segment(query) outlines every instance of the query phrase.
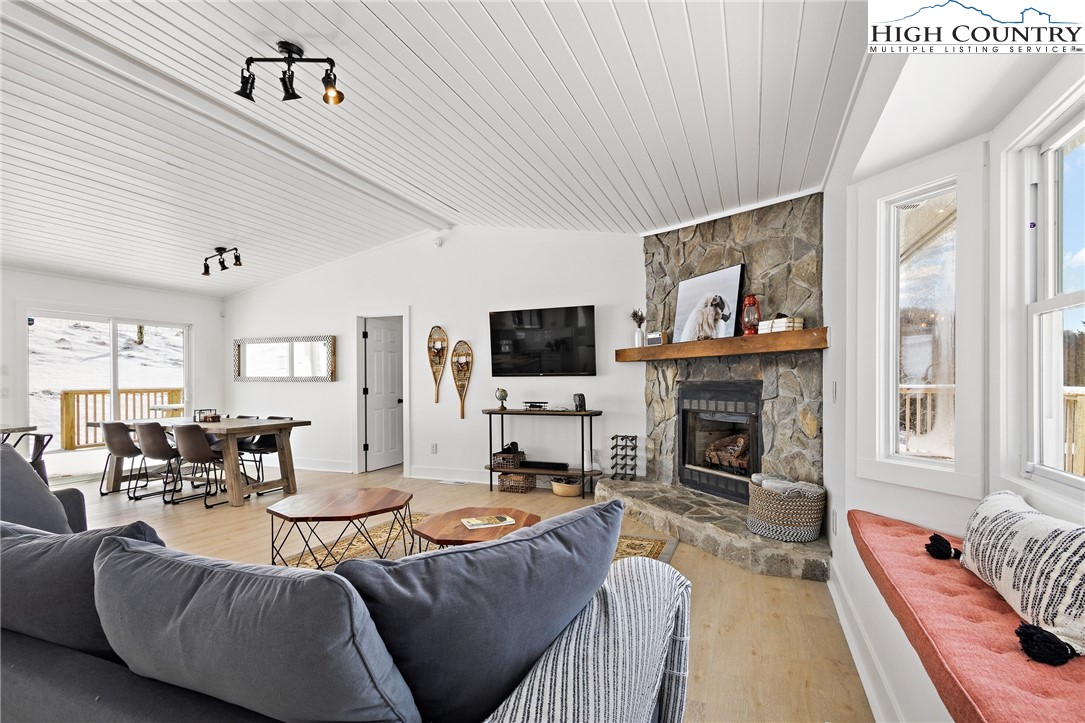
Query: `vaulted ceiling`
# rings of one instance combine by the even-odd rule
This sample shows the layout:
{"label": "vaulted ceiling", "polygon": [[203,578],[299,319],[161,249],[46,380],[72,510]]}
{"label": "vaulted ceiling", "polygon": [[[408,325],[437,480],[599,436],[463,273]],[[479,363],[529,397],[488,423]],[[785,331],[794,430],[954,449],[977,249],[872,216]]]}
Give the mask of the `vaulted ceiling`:
{"label": "vaulted ceiling", "polygon": [[[864,57],[865,2],[797,2],[139,2],[3,3],[3,264],[225,295],[415,233],[454,224],[634,232],[660,229],[822,188]],[[234,95],[245,56],[271,56],[279,39],[299,43],[309,56],[333,56],[345,103],[334,108],[321,103],[320,65],[296,66],[299,101],[280,102],[279,65],[256,66],[256,104]],[[201,259],[219,245],[242,247],[246,272],[198,276]]]}

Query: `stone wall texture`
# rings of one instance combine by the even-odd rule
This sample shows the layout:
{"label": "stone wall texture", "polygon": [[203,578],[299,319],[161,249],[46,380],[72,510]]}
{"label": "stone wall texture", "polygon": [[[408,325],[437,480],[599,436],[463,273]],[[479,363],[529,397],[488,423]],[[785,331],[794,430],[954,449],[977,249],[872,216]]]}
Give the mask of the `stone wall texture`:
{"label": "stone wall texture", "polygon": [[[757,294],[765,320],[779,313],[804,317],[806,328],[822,327],[822,195],[815,194],[666,233],[644,238],[647,287],[646,329],[673,331],[678,284],[683,280],[741,263],[745,264],[743,292]],[[649,432],[646,446],[647,480],[676,484],[675,451],[677,386],[686,381],[762,381],[762,427],[764,446],[761,471],[780,473],[794,479],[822,483],[822,355],[820,351],[653,362],[647,362],[645,395]]]}

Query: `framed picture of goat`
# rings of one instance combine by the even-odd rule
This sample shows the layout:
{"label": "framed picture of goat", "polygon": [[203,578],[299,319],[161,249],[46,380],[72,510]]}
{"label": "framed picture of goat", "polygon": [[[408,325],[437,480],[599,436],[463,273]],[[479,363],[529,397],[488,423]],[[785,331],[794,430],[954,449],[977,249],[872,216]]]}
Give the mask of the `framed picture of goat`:
{"label": "framed picture of goat", "polygon": [[673,342],[697,341],[705,339],[731,337],[735,335],[736,322],[741,312],[739,296],[743,278],[744,263],[679,282]]}

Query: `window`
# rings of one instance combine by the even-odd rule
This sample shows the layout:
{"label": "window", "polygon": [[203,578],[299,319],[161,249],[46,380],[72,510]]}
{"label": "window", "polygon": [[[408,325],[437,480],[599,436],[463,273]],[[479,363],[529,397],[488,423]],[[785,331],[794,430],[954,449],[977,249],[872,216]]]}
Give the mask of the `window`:
{"label": "window", "polygon": [[939,460],[953,460],[955,455],[955,395],[956,357],[955,331],[956,309],[955,296],[957,215],[955,187],[900,201],[893,205],[893,241],[898,259],[896,293],[897,338],[896,377],[898,384],[896,417],[899,421],[893,448],[897,454]]}
{"label": "window", "polygon": [[1050,134],[1043,146],[1026,151],[1040,172],[1028,189],[1036,272],[1034,300],[1028,305],[1031,394],[1031,427],[1027,470],[1041,476],[1080,487],[1085,475],[1085,207],[1085,124],[1079,120]]}

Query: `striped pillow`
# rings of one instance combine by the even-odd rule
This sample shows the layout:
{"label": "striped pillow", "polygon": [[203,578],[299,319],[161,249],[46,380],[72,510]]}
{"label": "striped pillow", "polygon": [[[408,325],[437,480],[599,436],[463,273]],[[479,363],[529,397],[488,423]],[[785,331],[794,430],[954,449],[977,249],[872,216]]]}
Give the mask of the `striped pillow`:
{"label": "striped pillow", "polygon": [[994,588],[1024,620],[1057,636],[1081,654],[1085,654],[1085,528],[1044,514],[1031,507],[1015,492],[1001,491],[990,495],[980,502],[967,524],[961,564]]}

